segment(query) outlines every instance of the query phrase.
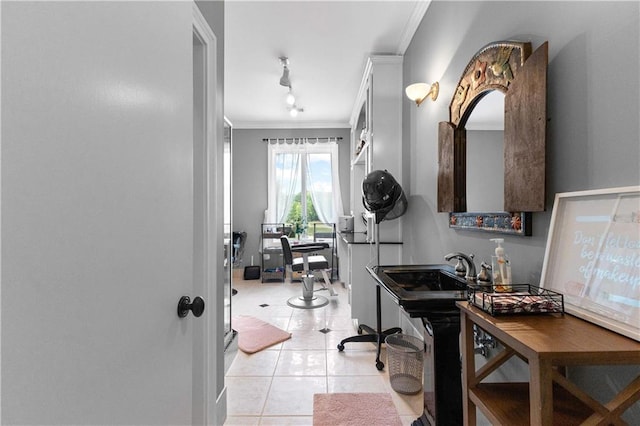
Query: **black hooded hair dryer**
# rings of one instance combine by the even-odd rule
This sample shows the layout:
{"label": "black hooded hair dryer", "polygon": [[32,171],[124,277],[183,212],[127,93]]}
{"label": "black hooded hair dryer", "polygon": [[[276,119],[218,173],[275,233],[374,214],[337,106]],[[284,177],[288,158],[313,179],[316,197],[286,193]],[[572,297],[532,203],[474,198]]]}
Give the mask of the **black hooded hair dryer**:
{"label": "black hooded hair dryer", "polygon": [[384,220],[391,220],[400,217],[406,212],[407,206],[407,199],[401,187],[393,176],[386,170],[375,170],[368,174],[362,182],[363,204],[368,211],[375,214],[375,220],[377,224]]}

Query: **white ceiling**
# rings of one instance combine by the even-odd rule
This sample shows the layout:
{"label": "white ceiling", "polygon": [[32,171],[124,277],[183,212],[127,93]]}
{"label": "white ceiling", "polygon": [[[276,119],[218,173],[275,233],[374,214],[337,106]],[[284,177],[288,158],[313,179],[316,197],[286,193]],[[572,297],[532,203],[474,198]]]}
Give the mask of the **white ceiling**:
{"label": "white ceiling", "polygon": [[[430,0],[352,1],[333,0],[317,1],[264,1],[226,0],[225,5],[225,115],[236,128],[315,128],[348,127],[367,58],[370,54],[403,54],[429,5]],[[288,56],[292,90],[298,106],[304,109],[296,118],[290,117],[285,99],[288,90],[279,84],[282,71],[279,56]]]}

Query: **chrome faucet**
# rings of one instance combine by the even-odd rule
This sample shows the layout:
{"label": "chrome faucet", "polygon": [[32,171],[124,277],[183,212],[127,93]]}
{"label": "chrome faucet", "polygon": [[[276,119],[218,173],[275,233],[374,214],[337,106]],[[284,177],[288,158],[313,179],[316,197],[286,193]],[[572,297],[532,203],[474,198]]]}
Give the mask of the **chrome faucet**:
{"label": "chrome faucet", "polygon": [[[463,253],[459,252],[453,252],[455,253],[450,253],[445,256],[445,260],[449,261],[454,258],[458,259],[458,261],[463,260],[466,262],[466,273],[465,277],[468,282],[475,282],[477,278],[476,268],[473,260],[474,254],[467,255]],[[456,267],[456,271],[459,269]]]}

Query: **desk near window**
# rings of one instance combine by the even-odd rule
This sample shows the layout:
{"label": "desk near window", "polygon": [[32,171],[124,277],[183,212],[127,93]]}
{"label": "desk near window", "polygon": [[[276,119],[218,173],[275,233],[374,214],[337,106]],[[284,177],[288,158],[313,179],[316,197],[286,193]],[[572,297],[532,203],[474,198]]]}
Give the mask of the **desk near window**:
{"label": "desk near window", "polygon": [[[262,282],[275,281],[284,282],[285,278],[285,270],[280,237],[284,235],[288,236],[292,245],[311,242],[324,242],[329,244],[329,248],[325,249],[322,253],[330,263],[330,277],[332,280],[337,279],[337,252],[335,224],[331,223],[319,223],[311,223],[307,229],[308,235],[304,236],[295,234],[295,228],[293,225],[284,223],[263,223],[261,226],[261,243],[260,248],[262,272]],[[293,274],[292,279],[297,280],[301,277],[299,273]]]}
{"label": "desk near window", "polygon": [[[606,405],[600,404],[570,381],[562,373],[562,367],[596,365],[640,365],[640,343],[611,331],[568,314],[559,314],[492,316],[472,306],[467,302],[456,302],[461,311],[463,368],[463,408],[465,424],[476,425],[476,406],[495,424],[522,424],[541,425],[564,424],[601,424],[618,423],[625,410],[640,398],[640,376],[636,377]],[[498,368],[513,355],[523,358],[529,365],[530,383],[480,383],[492,372]],[[473,324],[480,327],[500,341],[506,348],[476,371],[473,338]]]}

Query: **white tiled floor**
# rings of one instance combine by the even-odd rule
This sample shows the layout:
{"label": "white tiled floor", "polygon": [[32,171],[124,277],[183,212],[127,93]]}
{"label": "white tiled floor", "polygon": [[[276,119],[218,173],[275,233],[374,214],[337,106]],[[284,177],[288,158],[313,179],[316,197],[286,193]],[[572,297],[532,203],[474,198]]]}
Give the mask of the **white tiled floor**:
{"label": "white tiled floor", "polygon": [[[226,376],[226,384],[228,388],[228,416],[225,425],[312,425],[313,397],[314,393],[361,392],[385,392],[391,395],[404,424],[408,425],[422,414],[423,394],[409,395],[399,394],[391,388],[387,371],[378,371],[375,366],[376,349],[372,343],[347,343],[343,352],[337,351],[337,344],[341,339],[355,334],[351,321],[347,293],[340,283],[333,284],[338,296],[332,297],[325,291],[317,292],[331,301],[326,307],[306,310],[289,307],[286,302],[292,296],[301,295],[301,283],[262,283],[258,280],[247,281],[234,277],[234,288],[239,291],[232,299],[232,316],[249,315],[259,318],[292,333],[291,339],[250,356],[239,350]],[[382,361],[387,362],[383,347]],[[325,328],[331,330],[325,333],[319,331]]]}

